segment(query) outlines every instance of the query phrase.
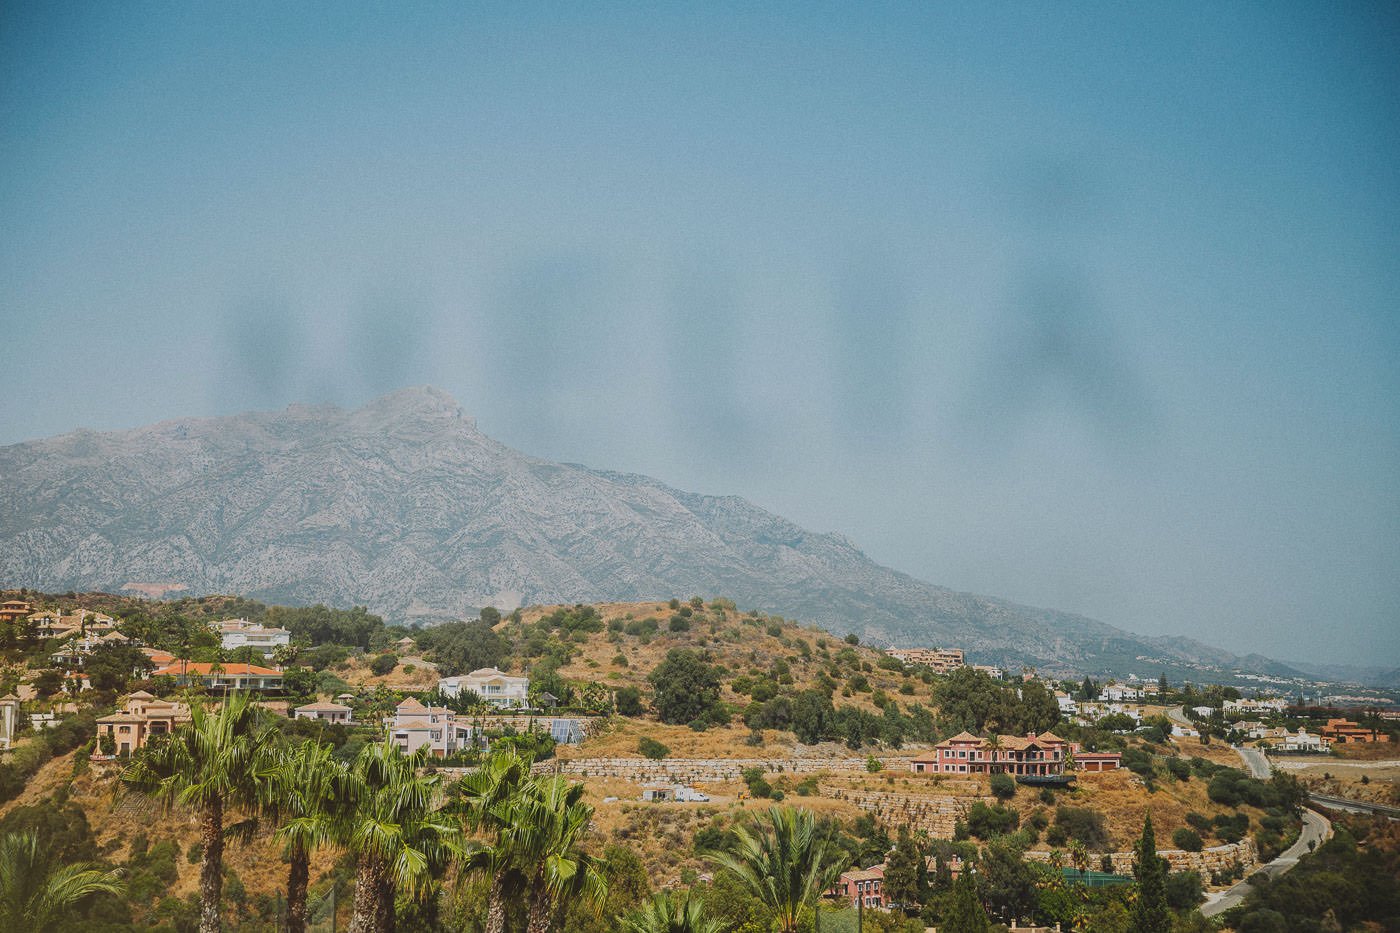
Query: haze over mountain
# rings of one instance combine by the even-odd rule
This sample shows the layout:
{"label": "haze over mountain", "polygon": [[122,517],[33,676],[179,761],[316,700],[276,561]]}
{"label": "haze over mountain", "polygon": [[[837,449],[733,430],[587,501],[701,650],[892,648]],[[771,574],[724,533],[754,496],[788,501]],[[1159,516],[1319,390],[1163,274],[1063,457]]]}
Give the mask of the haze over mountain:
{"label": "haze over mountain", "polygon": [[[517,452],[482,434],[451,397],[433,388],[396,391],[358,410],[305,406],[224,418],[179,420],[117,433],[81,432],[0,448],[0,581],[48,590],[87,589],[232,593],[285,602],[364,605],[392,620],[429,623],[462,616],[484,606],[725,594],[743,606],[793,616],[881,643],[959,645],[983,660],[1037,664],[1050,669],[1153,672],[1175,664],[1241,664],[1230,654],[1187,640],[1138,637],[1092,619],[944,589],[876,564],[841,535],[813,533],[739,498],[690,494],[646,477],[546,461]],[[1250,658],[1247,667],[1269,668],[1267,659]]]}

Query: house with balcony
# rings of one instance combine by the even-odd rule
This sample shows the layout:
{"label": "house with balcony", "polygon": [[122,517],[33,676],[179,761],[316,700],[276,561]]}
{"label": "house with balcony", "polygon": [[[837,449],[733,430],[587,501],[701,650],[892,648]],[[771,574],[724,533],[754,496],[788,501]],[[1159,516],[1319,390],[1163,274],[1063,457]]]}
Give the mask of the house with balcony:
{"label": "house with balcony", "polygon": [[452,710],[445,707],[430,707],[411,697],[398,704],[390,730],[391,739],[406,755],[428,745],[434,757],[448,757],[472,746],[473,728]]}
{"label": "house with balcony", "polygon": [[33,612],[31,604],[23,600],[8,600],[0,604],[0,623],[10,623],[29,617]]}
{"label": "house with balcony", "polygon": [[220,636],[222,649],[231,651],[246,647],[250,647],[262,652],[264,659],[271,659],[278,647],[284,647],[290,644],[290,631],[279,628],[269,628],[259,623],[250,622],[245,619],[236,619],[209,623],[210,628]]}
{"label": "house with balcony", "polygon": [[524,676],[513,676],[493,668],[482,668],[468,674],[440,679],[438,685],[439,692],[448,697],[457,697],[464,691],[472,692],[491,705],[504,708],[524,708],[529,706],[529,678]]}
{"label": "house with balcony", "polygon": [[145,746],[150,739],[156,736],[168,734],[191,719],[189,707],[183,704],[161,700],[144,691],[139,691],[127,697],[124,708],[117,713],[97,719],[98,743],[92,757],[96,759],[110,757],[103,747],[111,748],[111,754],[124,757]]}
{"label": "house with balcony", "polygon": [[1100,699],[1112,702],[1137,702],[1143,700],[1144,694],[1141,688],[1125,684],[1110,684],[1102,689],[1100,693]]}
{"label": "house with balcony", "polygon": [[1276,750],[1283,752],[1306,753],[1325,753],[1330,752],[1333,743],[1328,738],[1318,735],[1308,733],[1305,729],[1300,728],[1297,733],[1285,733],[1285,737],[1275,746]]}
{"label": "house with balcony", "polygon": [[963,732],[936,745],[932,752],[923,753],[911,759],[911,770],[915,773],[965,774],[991,774],[1000,773],[1035,776],[1058,775],[1064,773],[1066,757],[1071,750],[1069,743],[1049,732],[1038,735],[1029,732],[1025,737],[1003,735],[992,738],[984,738]]}

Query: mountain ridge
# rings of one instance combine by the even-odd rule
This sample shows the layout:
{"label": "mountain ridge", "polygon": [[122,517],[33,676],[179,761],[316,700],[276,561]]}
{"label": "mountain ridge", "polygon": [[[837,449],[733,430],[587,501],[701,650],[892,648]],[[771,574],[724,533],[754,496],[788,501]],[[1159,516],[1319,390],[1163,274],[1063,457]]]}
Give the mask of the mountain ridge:
{"label": "mountain ridge", "polygon": [[1137,636],[1087,617],[939,587],[874,562],[842,534],[813,532],[736,496],[693,494],[642,475],[543,460],[512,449],[482,433],[451,396],[435,388],[402,389],[357,409],[295,405],[278,412],[170,420],[125,431],[81,431],[0,448],[0,578],[9,584],[56,590],[180,584],[189,592],[226,592],[297,603],[361,604],[395,621],[430,622],[460,617],[482,606],[661,598],[696,593],[728,596],[751,608],[798,617],[884,644],[954,644],[986,660],[1067,670],[1123,671],[1239,661],[1228,652],[1180,639]]}

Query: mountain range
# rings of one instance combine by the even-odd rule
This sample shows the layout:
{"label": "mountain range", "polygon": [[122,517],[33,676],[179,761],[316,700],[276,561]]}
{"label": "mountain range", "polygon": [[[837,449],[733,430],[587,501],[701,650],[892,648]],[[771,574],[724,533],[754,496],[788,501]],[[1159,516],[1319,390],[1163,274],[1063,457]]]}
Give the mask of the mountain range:
{"label": "mountain range", "polygon": [[1238,667],[1289,677],[1298,672],[1264,658],[1244,659],[1190,640],[1138,636],[1082,616],[946,589],[879,565],[839,534],[814,533],[737,497],[693,495],[650,478],[543,460],[512,450],[482,433],[451,397],[435,388],[403,389],[356,410],[305,406],[212,419],[183,419],[132,430],[101,433],[86,430],[0,448],[0,584],[49,590],[98,589],[146,593],[233,593],[282,603],[363,605],[393,621],[426,624],[465,616],[482,607],[724,595],[747,607],[801,619],[881,645],[962,646],[976,660],[1054,671],[1155,674]]}

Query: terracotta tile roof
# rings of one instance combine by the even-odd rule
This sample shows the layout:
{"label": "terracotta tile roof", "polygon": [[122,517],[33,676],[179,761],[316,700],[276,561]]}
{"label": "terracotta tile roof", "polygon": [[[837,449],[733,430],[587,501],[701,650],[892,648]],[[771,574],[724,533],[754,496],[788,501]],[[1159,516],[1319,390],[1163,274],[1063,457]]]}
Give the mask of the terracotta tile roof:
{"label": "terracotta tile roof", "polygon": [[246,663],[235,663],[217,664],[209,662],[177,662],[153,672],[153,676],[175,676],[188,675],[208,676],[212,673],[236,676],[282,676],[280,671]]}

